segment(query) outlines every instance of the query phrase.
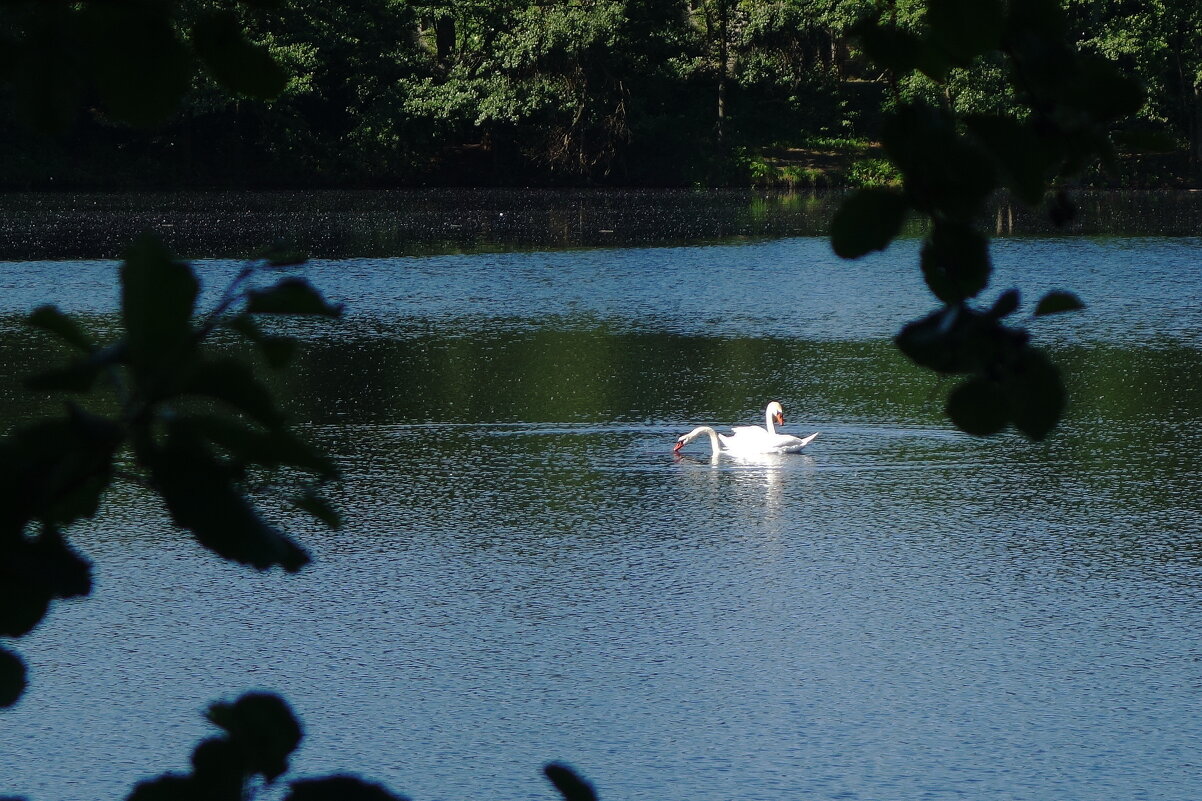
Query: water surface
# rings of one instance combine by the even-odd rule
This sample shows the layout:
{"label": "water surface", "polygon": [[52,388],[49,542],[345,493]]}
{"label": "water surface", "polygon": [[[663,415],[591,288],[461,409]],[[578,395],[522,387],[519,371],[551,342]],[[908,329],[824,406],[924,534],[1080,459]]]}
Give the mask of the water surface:
{"label": "water surface", "polygon": [[[1021,238],[998,242],[996,291],[1016,285],[1032,300],[1051,288],[1078,291],[1089,310],[1032,324],[1063,368],[1073,397],[1063,429],[1043,445],[1009,434],[983,441],[950,430],[939,411],[947,385],[908,365],[888,342],[901,323],[930,309],[911,241],[858,263],[836,261],[822,239],[796,238],[721,245],[322,259],[298,269],[350,310],[343,323],[300,327],[307,351],[295,374],[277,382],[302,430],[336,454],[347,474],[337,492],[348,526],[335,536],[295,523],[316,564],[299,575],[254,574],[211,557],[170,528],[160,507],[130,487],[113,494],[102,517],[77,536],[97,565],[94,597],[58,606],[36,634],[19,641],[35,684],[16,709],[0,714],[0,791],[51,801],[121,797],[139,777],[186,768],[190,747],[208,731],[199,714],[210,701],[256,687],[284,693],[307,724],[297,775],[356,770],[418,801],[554,797],[538,770],[549,759],[570,761],[612,799],[1188,799],[1199,796],[1202,593],[1202,457],[1202,320],[1198,238]],[[102,331],[113,327],[113,261],[25,261],[0,268],[4,420],[37,416],[47,401],[15,389],[15,377],[50,358],[47,344],[21,328],[18,317],[56,285],[61,303]],[[783,401],[791,432],[823,431],[804,455],[712,460],[700,443],[674,459],[671,442],[694,425],[756,422],[771,398]],[[239,264],[218,258],[198,264],[210,298]]]}

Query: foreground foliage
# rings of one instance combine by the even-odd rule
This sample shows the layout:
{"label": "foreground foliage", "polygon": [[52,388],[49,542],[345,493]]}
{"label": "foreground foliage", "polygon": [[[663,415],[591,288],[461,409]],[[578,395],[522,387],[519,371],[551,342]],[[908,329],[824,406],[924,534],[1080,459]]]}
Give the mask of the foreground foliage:
{"label": "foreground foliage", "polygon": [[[883,148],[903,177],[901,188],[870,188],[855,193],[842,205],[832,224],[832,245],[838,256],[856,258],[889,245],[912,215],[922,219],[927,230],[919,265],[927,286],[944,307],[904,327],[894,340],[903,353],[920,366],[941,374],[966,376],[947,396],[946,411],[953,423],[970,434],[991,435],[1011,424],[1034,441],[1047,438],[1062,416],[1066,398],[1059,370],[1042,351],[1032,346],[1026,329],[1005,322],[1021,306],[1018,290],[1008,290],[984,311],[969,305],[987,287],[992,270],[987,237],[980,225],[985,201],[1001,187],[1022,203],[1043,208],[1054,223],[1065,224],[1075,210],[1059,183],[1097,161],[1113,164],[1116,155],[1108,134],[1114,123],[1139,109],[1144,99],[1139,85],[1109,61],[1073,50],[1067,43],[1067,19],[1056,0],[930,0],[923,15],[899,25],[896,4],[856,26],[865,51],[899,82],[918,76],[940,87],[953,80],[953,71],[983,59],[1005,65],[1007,85],[1021,113],[958,113],[954,104],[899,100],[880,132]],[[1081,309],[1081,301],[1062,290],[1043,297],[1035,307],[1034,316]]]}

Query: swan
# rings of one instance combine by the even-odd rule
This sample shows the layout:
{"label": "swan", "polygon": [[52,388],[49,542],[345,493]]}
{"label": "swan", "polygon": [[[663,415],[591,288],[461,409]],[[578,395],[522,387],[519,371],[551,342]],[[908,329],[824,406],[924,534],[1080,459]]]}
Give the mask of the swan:
{"label": "swan", "polygon": [[728,435],[719,434],[710,426],[700,426],[678,438],[673,451],[677,452],[686,445],[703,435],[709,436],[712,452],[716,453],[720,450],[742,453],[787,453],[798,452],[819,435],[820,431],[801,438],[776,432],[775,423],[784,424],[783,408],[779,402],[773,401],[767,405],[765,412],[765,426],[732,426],[732,433]]}

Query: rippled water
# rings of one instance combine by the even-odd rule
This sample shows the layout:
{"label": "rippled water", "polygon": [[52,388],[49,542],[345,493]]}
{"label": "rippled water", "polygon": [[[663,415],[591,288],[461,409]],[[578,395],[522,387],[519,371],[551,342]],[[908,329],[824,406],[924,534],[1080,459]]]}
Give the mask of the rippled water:
{"label": "rippled water", "polygon": [[[1090,308],[1033,324],[1065,369],[1074,399],[1062,432],[1038,446],[1012,435],[981,441],[950,430],[939,413],[945,386],[908,365],[887,342],[901,323],[928,310],[911,243],[855,264],[834,260],[824,240],[797,238],[738,245],[343,259],[314,262],[300,270],[350,310],[343,324],[302,329],[307,356],[281,388],[303,430],[337,454],[347,473],[338,495],[348,523],[338,536],[299,529],[316,562],[299,576],[259,575],[219,562],[170,530],[159,507],[127,488],[78,539],[98,567],[94,597],[60,606],[19,648],[31,663],[34,686],[16,709],[0,714],[0,790],[52,801],[120,797],[140,777],[185,766],[207,702],[256,686],[284,693],[307,724],[297,774],[355,770],[417,800],[554,797],[538,770],[549,759],[570,761],[610,799],[1195,799],[1202,790],[1202,582],[1200,509],[1202,389],[1202,240],[1188,238],[1008,239],[997,243],[997,289],[1018,285],[1031,300],[1052,287],[1077,290]],[[65,306],[111,326],[114,263],[13,262],[0,269],[0,347],[6,364],[0,411],[9,420],[35,415],[42,402],[13,390],[13,378],[49,356],[16,319],[54,283]],[[804,455],[712,460],[700,443],[674,459],[672,440],[696,423],[756,422],[770,397],[784,402],[790,432],[823,431]],[[199,264],[210,292],[238,266],[230,261]]]}

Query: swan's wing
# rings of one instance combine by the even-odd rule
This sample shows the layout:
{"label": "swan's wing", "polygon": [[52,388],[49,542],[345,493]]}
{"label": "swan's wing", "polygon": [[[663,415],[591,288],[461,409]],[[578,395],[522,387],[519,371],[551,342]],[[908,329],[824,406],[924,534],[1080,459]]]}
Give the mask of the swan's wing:
{"label": "swan's wing", "polygon": [[779,451],[784,452],[797,452],[801,450],[818,436],[820,432],[816,432],[803,438],[793,437],[795,436],[782,435],[779,439],[776,446]]}
{"label": "swan's wing", "polygon": [[769,434],[763,426],[752,426],[732,426],[732,436],[737,435],[745,435],[750,437],[765,436]]}
{"label": "swan's wing", "polygon": [[815,433],[799,439],[799,443],[797,447],[801,448],[806,446],[818,436],[820,432],[815,432]]}

